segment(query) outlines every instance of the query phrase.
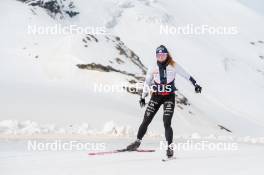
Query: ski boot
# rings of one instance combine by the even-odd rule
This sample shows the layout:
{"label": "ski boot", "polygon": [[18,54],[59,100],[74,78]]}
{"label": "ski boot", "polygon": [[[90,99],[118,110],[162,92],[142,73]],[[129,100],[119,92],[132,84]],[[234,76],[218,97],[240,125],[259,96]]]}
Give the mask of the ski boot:
{"label": "ski boot", "polygon": [[137,150],[137,149],[140,145],[141,144],[141,140],[139,139],[138,139],[132,143],[129,145],[128,145],[126,149],[128,150],[126,151],[133,151]]}
{"label": "ski boot", "polygon": [[174,154],[174,152],[172,148],[170,147],[168,147],[166,154],[168,158],[172,158]]}

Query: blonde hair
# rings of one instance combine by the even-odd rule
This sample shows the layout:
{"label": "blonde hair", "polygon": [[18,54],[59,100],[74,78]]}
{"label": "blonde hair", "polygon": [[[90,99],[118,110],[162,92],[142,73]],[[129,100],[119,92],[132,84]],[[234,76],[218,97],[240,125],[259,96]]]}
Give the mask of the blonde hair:
{"label": "blonde hair", "polygon": [[173,59],[170,53],[169,52],[167,57],[168,61],[168,64],[174,67],[176,66],[176,63]]}

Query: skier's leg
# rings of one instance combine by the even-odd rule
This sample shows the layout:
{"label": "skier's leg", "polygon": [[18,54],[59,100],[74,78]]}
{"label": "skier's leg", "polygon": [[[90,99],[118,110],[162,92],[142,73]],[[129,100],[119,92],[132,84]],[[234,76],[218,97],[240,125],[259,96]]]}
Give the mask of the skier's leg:
{"label": "skier's leg", "polygon": [[173,139],[173,131],[171,125],[171,121],[173,116],[175,104],[175,95],[173,94],[174,95],[170,95],[169,98],[164,101],[163,108],[164,108],[163,119],[165,131],[165,136],[169,146],[172,143]]}
{"label": "skier's leg", "polygon": [[153,95],[151,98],[149,103],[148,104],[147,108],[145,112],[143,121],[140,126],[137,135],[137,140],[132,143],[131,144],[127,146],[127,150],[132,151],[136,150],[140,145],[141,144],[141,140],[145,134],[147,130],[148,126],[151,122],[159,108],[161,104],[161,100],[160,97]]}
{"label": "skier's leg", "polygon": [[147,130],[148,126],[151,122],[159,108],[161,104],[161,100],[159,96],[153,95],[150,100],[148,104],[147,108],[145,112],[143,121],[140,126],[138,132],[137,137],[140,141],[143,138]]}

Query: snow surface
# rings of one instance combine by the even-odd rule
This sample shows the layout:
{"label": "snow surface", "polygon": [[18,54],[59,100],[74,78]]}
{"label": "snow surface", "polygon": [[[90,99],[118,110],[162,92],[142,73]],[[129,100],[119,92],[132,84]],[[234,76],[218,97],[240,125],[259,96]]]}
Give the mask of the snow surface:
{"label": "snow surface", "polygon": [[[52,18],[43,8],[28,6],[17,0],[1,0],[0,23],[0,107],[0,170],[2,174],[12,175],[19,174],[126,174],[166,174],[170,173],[187,174],[235,174],[245,175],[262,173],[262,167],[264,136],[264,110],[263,106],[264,92],[264,19],[261,1],[233,0],[90,0],[73,0],[79,14],[72,18]],[[95,92],[94,85],[121,86],[136,78],[117,72],[104,72],[93,70],[80,69],[75,65],[94,63],[112,67],[121,71],[142,76],[142,68],[130,56],[135,53],[146,68],[155,63],[155,48],[161,44],[166,44],[172,55],[198,82],[203,88],[202,94],[195,94],[192,85],[181,78],[177,77],[176,85],[181,95],[187,97],[189,105],[177,104],[172,123],[175,142],[190,140],[194,141],[205,140],[210,143],[229,142],[238,143],[238,150],[230,152],[214,151],[175,151],[177,159],[166,163],[161,162],[161,158],[165,156],[165,150],[158,150],[159,142],[164,139],[164,130],[162,120],[162,109],[157,113],[142,144],[142,148],[154,148],[156,153],[122,153],[113,155],[90,157],[87,151],[43,151],[29,152],[26,147],[28,141],[34,139],[45,142],[63,139],[67,141],[76,140],[83,142],[106,142],[106,150],[121,149],[134,140],[139,125],[142,120],[145,108],[140,108],[138,104],[138,96],[125,92]],[[187,24],[217,26],[237,26],[238,35],[186,35],[180,34],[172,35],[160,34],[160,25],[183,26]],[[28,35],[28,25],[47,26],[59,25],[63,26],[76,25],[82,27],[104,27],[107,33],[94,35],[98,40],[88,39],[86,34],[57,35]],[[116,46],[122,46],[128,55],[121,54]],[[232,131],[232,133],[220,128],[219,124]]]}
{"label": "snow surface", "polygon": [[[92,151],[27,151],[27,141],[0,141],[0,165],[2,173],[11,175],[20,174],[25,174],[29,175],[37,174],[41,175],[48,174],[77,174],[81,175],[86,174],[137,174],[162,174],[173,173],[185,175],[186,174],[214,174],[218,175],[227,174],[260,174],[263,170],[262,160],[263,158],[263,145],[239,143],[237,151],[212,151],[208,150],[202,151],[176,151],[176,159],[165,163],[161,161],[165,154],[165,150],[159,150],[159,140],[147,139],[142,147],[147,148],[156,149],[156,152],[152,153],[130,153],[132,152],[95,156],[89,156],[87,152],[94,152]],[[92,142],[101,143],[105,143],[107,150],[118,149],[126,144],[127,140],[119,138],[115,139],[93,139]],[[91,140],[85,140],[81,142],[91,142]],[[45,140],[41,143],[49,142],[49,140]],[[213,141],[210,143],[214,143],[218,141]]]}

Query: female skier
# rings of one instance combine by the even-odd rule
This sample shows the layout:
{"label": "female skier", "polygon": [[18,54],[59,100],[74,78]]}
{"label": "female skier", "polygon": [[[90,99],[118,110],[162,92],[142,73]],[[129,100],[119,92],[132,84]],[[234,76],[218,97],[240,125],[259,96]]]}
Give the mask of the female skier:
{"label": "female skier", "polygon": [[145,112],[143,121],[140,126],[137,135],[137,140],[127,146],[127,151],[133,151],[137,149],[140,145],[141,141],[147,130],[148,126],[151,122],[156,113],[159,109],[162,104],[164,110],[163,115],[163,119],[165,130],[165,135],[168,146],[166,154],[168,158],[173,156],[173,148],[169,146],[173,140],[173,131],[171,126],[171,122],[173,115],[175,104],[175,94],[176,88],[174,82],[176,74],[180,75],[191,82],[194,85],[196,93],[201,93],[202,87],[198,85],[193,77],[188,73],[177,63],[173,60],[166,47],[161,44],[156,50],[157,65],[151,69],[149,69],[144,82],[143,92],[140,98],[139,102],[141,107],[145,107],[145,100],[150,88],[152,91],[152,95]]}

